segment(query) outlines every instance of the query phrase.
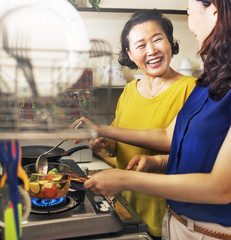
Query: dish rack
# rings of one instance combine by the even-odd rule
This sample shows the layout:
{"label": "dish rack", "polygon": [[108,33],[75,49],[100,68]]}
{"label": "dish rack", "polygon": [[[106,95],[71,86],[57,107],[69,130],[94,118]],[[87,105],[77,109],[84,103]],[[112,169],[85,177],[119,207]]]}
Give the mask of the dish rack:
{"label": "dish rack", "polygon": [[[34,89],[38,86],[36,77],[34,83],[30,81],[30,75],[35,74],[36,68],[29,66],[26,71],[30,73],[25,74],[24,66],[19,58],[14,57],[14,71],[10,70],[10,75],[5,74],[10,68],[8,56],[1,56],[0,61],[0,140],[6,140],[59,139],[69,138],[72,139],[78,137],[84,139],[97,137],[95,131],[87,126],[83,125],[77,132],[70,127],[71,123],[80,117],[85,116],[94,121],[96,121],[94,114],[96,100],[94,94],[94,89],[98,87],[94,85],[93,78],[100,66],[102,58],[107,58],[110,63],[112,59],[112,53],[110,44],[107,41],[93,38],[90,42],[90,51],[80,52],[63,51],[62,54],[67,58],[72,54],[78,54],[87,56],[88,60],[84,66],[73,66],[66,64],[64,67],[59,64],[52,64],[52,66],[48,66],[44,64],[39,64],[39,70],[45,72],[49,69],[48,75],[50,74],[52,78],[50,89],[56,88],[56,94],[50,95],[37,94]],[[60,54],[60,50],[45,50],[28,49],[24,48],[10,50],[20,53],[29,60],[31,55],[35,53],[37,57],[47,53]],[[73,74],[77,71],[83,73],[77,78],[75,83],[69,86],[68,79],[68,74]],[[110,109],[111,90],[110,81],[107,90],[107,94],[105,104],[105,109]],[[28,83],[30,91],[23,92],[23,88],[19,90],[19,86],[23,78]],[[59,82],[63,83],[60,88],[56,87]],[[107,122],[107,114],[105,114],[105,122]],[[60,73],[55,75],[58,71]]]}

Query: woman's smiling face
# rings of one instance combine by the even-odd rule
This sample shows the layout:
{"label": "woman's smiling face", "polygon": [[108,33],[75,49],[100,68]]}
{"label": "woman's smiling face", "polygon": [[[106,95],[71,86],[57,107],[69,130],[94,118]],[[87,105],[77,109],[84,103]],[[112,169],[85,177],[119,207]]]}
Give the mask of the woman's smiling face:
{"label": "woman's smiling face", "polygon": [[154,77],[160,77],[167,73],[172,56],[172,51],[171,46],[166,35],[161,27],[154,21],[151,20],[146,22],[133,26],[128,36],[129,44],[129,49],[127,52],[130,58],[146,75],[150,75]]}

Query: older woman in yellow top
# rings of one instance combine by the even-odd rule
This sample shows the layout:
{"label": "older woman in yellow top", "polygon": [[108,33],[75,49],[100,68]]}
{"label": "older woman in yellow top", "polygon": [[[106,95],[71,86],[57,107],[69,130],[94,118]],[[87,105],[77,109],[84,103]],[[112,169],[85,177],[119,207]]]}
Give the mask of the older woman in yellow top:
{"label": "older woman in yellow top", "polygon": [[[176,116],[195,86],[195,79],[191,77],[182,75],[172,69],[169,65],[173,55],[178,53],[179,49],[178,43],[173,39],[173,27],[171,21],[166,18],[157,10],[136,12],[125,25],[121,37],[121,50],[119,62],[122,66],[126,66],[132,69],[141,69],[145,77],[141,79],[136,79],[127,84],[118,101],[115,117],[112,125],[117,127],[135,129],[143,129],[166,128]],[[162,198],[126,191],[121,194],[135,209],[140,216],[148,223],[149,233],[157,240],[161,235],[162,220],[165,212],[165,200]],[[90,146],[94,152],[98,152],[104,148],[117,156],[117,168],[126,169],[129,160],[135,155],[143,154],[148,155],[159,155],[155,158],[166,157],[162,153],[118,142],[114,142],[108,139],[99,138],[90,141]],[[81,120],[87,123],[88,119],[82,118],[75,123]]]}

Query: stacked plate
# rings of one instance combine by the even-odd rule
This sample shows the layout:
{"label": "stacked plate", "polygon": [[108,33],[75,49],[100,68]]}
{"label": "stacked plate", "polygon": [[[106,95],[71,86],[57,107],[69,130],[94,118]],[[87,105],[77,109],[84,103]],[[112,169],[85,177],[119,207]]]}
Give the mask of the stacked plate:
{"label": "stacked plate", "polygon": [[12,93],[24,97],[30,97],[36,95],[39,97],[56,96],[75,83],[81,75],[87,63],[90,45],[87,32],[83,21],[76,9],[67,0],[0,0],[0,35],[2,39],[0,39],[0,92]]}

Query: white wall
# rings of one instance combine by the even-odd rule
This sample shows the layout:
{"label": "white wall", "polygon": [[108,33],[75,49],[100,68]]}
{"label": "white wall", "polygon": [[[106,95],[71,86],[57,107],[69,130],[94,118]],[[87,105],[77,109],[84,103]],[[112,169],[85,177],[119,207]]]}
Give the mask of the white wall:
{"label": "white wall", "polygon": [[[80,13],[84,20],[89,34],[90,39],[94,38],[106,40],[111,43],[113,53],[118,53],[120,49],[120,35],[125,23],[130,17],[133,13],[123,13],[87,12],[80,12]],[[174,27],[174,37],[179,40],[180,50],[179,54],[173,57],[171,65],[176,71],[181,62],[183,58],[189,58],[195,68],[199,68],[200,64],[200,58],[197,56],[198,46],[197,42],[193,34],[188,30],[187,23],[187,15],[177,15],[170,14],[166,15],[172,22]],[[128,82],[133,79],[134,72],[127,69],[124,70]],[[176,0],[177,3],[181,2],[186,9],[185,2],[188,0]],[[136,1],[132,0],[133,4],[142,2],[140,1]],[[167,0],[169,4],[172,1]],[[128,1],[121,0],[120,1],[126,2]],[[139,7],[135,5],[134,8]],[[106,0],[102,1],[106,3]],[[147,2],[150,0],[144,0]],[[118,3],[118,1],[113,1]]]}

